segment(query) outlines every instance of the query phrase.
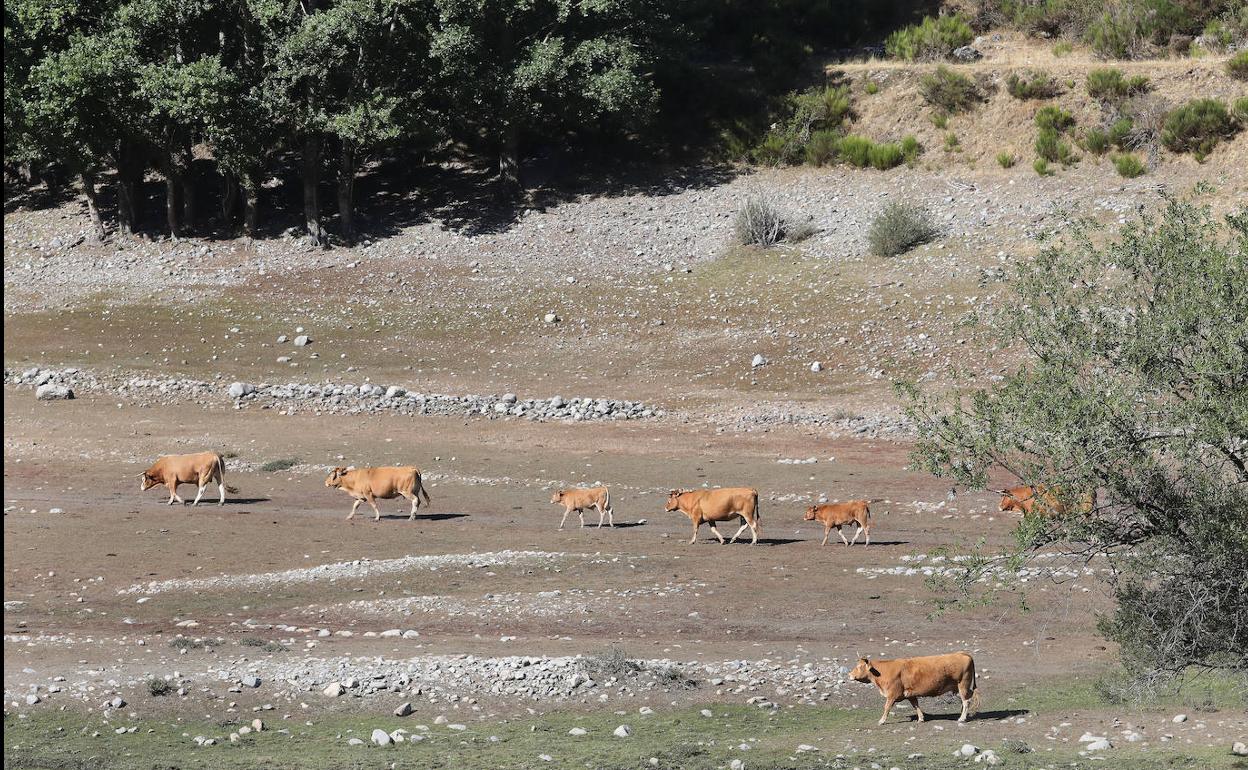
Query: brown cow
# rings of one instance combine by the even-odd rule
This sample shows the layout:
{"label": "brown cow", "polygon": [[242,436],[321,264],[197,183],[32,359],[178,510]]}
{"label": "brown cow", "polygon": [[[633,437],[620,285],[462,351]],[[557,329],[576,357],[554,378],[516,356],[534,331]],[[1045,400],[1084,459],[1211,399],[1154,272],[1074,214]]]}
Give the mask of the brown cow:
{"label": "brown cow", "polygon": [[604,513],[608,518],[609,526],[614,527],[613,518],[613,511],[610,500],[609,487],[604,486],[588,488],[575,488],[559,490],[552,495],[551,502],[564,505],[565,511],[559,527],[562,531],[569,513],[575,511],[579,516],[581,529],[585,526],[583,515],[585,509],[597,508],[600,517],[598,528],[603,526]]}
{"label": "brown cow", "polygon": [[[873,502],[879,502],[879,498],[870,500],[852,500],[843,502],[808,506],[803,519],[807,521],[817,520],[825,526],[825,533],[821,545],[827,545],[831,530],[835,527],[842,541],[848,546],[855,542],[861,533],[866,535],[865,545],[869,545],[870,539],[871,518],[869,504]],[[846,540],[841,527],[852,523],[857,525],[853,540]]]}
{"label": "brown cow", "polygon": [[[1059,498],[1060,490],[1055,488],[1051,489],[1043,485],[1025,485],[997,491],[1003,495],[999,503],[999,512],[1016,511],[1026,515],[1034,512],[1042,516],[1063,516],[1072,510]],[[1094,506],[1094,494],[1087,493],[1082,496],[1078,510],[1085,513],[1090,512]]]}
{"label": "brown cow", "polygon": [[958,722],[965,722],[971,709],[976,708],[979,700],[974,660],[967,651],[946,654],[889,660],[873,660],[861,657],[849,676],[857,681],[873,683],[885,697],[884,712],[878,723],[884,724],[894,703],[902,698],[907,699],[914,708],[919,722],[925,721],[925,716],[918,704],[918,697],[935,697],[956,691],[963,705]]}
{"label": "brown cow", "polygon": [[183,483],[195,483],[199,489],[192,505],[197,505],[207,485],[211,482],[217,482],[219,489],[219,505],[224,505],[226,491],[237,494],[238,489],[225,485],[223,480],[224,460],[217,452],[202,452],[193,454],[162,456],[150,467],[141,474],[141,492],[162,484],[168,489],[170,496],[167,504],[172,505],[176,502],[185,504],[184,500],[177,495],[177,487]]}
{"label": "brown cow", "polygon": [[752,545],[757,543],[761,528],[759,522],[760,515],[757,490],[752,488],[718,488],[701,490],[670,490],[665,509],[669,512],[679,510],[691,519],[693,526],[693,535],[688,544],[695,544],[700,524],[706,521],[721,544],[726,542],[715,526],[717,522],[740,518],[743,523],[729,542],[733,542],[748,527],[752,534]]}
{"label": "brown cow", "polygon": [[419,469],[410,466],[362,468],[349,470],[343,467],[335,467],[325,482],[326,487],[341,489],[356,500],[346,520],[352,519],[361,503],[366,501],[374,508],[376,522],[380,520],[380,514],[374,499],[391,499],[401,496],[411,501],[409,520],[414,520],[422,495],[427,505],[431,503],[431,498],[423,486]]}

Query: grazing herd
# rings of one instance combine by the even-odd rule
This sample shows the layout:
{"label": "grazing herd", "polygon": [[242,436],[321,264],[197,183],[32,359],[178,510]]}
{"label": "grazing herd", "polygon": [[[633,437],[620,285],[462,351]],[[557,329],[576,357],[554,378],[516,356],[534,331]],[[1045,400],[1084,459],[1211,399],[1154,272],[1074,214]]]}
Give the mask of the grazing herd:
{"label": "grazing herd", "polygon": [[[920,722],[926,718],[918,703],[918,697],[935,697],[956,691],[963,705],[958,722],[965,722],[978,701],[974,660],[968,652],[889,660],[859,659],[850,676],[857,681],[875,685],[885,699],[884,713],[878,723],[884,724],[895,702],[905,699],[911,703]],[[695,543],[700,526],[706,522],[721,544],[726,542],[716,523],[740,520],[740,527],[727,542],[732,543],[749,528],[753,545],[757,543],[761,530],[758,491],[749,487],[669,491],[664,510],[682,513],[691,520],[693,531],[689,544]],[[335,466],[325,481],[325,487],[340,489],[355,500],[347,520],[353,519],[360,505],[366,501],[373,509],[375,522],[381,518],[375,500],[402,497],[411,502],[409,519],[414,519],[422,503],[431,504],[431,499],[422,482],[421,470],[411,466],[349,469]],[[142,473],[141,491],[163,485],[170,494],[168,504],[185,501],[176,493],[179,484],[194,483],[198,491],[192,505],[197,505],[210,482],[219,485],[219,505],[224,505],[226,492],[238,493],[224,483],[224,458],[216,452],[163,456]],[[869,545],[872,522],[870,505],[881,500],[871,499],[808,506],[803,520],[820,522],[825,528],[821,545],[827,545],[833,527],[847,547],[857,542],[859,535],[865,535],[864,545]],[[550,501],[565,508],[558,528],[562,530],[570,513],[576,512],[583,528],[585,510],[597,510],[599,517],[598,527],[614,525],[610,489],[605,487],[558,489]],[[1072,510],[1060,499],[1060,491],[1036,485],[1001,490],[1000,510],[1047,516],[1064,515]],[[1091,510],[1095,499],[1091,494],[1082,496],[1077,510]],[[854,538],[846,539],[841,527],[855,525]]]}

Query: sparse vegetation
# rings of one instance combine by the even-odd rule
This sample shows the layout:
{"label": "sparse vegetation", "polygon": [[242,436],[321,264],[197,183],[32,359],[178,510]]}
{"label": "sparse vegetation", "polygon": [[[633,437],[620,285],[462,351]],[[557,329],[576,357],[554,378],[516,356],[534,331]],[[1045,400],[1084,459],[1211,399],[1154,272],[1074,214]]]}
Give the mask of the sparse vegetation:
{"label": "sparse vegetation", "polygon": [[934,127],[943,130],[947,128],[948,122],[948,115],[943,112],[935,112],[930,116],[930,120]]}
{"label": "sparse vegetation", "polygon": [[1089,96],[1095,99],[1108,102],[1115,102],[1147,92],[1150,87],[1150,80],[1145,76],[1139,75],[1126,79],[1121,70],[1114,68],[1099,68],[1089,71],[1086,80],[1086,89]]}
{"label": "sparse vegetation", "polygon": [[[756,162],[766,165],[787,165],[799,163],[812,157],[808,147],[817,134],[826,149],[827,132],[835,132],[851,114],[851,100],[848,86],[841,85],[812,89],[785,97],[779,118],[751,155]],[[816,148],[815,157],[820,154]]]}
{"label": "sparse vegetation", "polygon": [[878,93],[880,89],[878,83],[868,80],[865,85],[865,89],[866,93],[870,95],[874,95]]}
{"label": "sparse vegetation", "polygon": [[907,26],[894,32],[885,40],[885,51],[889,56],[909,61],[932,61],[948,58],[954,49],[969,44],[975,35],[970,27],[959,15],[935,17],[925,17],[920,24]]}
{"label": "sparse vegetation", "polygon": [[1236,127],[1224,103],[1210,99],[1196,99],[1175,109],[1166,116],[1161,135],[1161,141],[1167,149],[1177,153],[1191,152],[1198,160],[1203,160],[1221,140],[1233,134]]}
{"label": "sparse vegetation", "polygon": [[1055,58],[1061,58],[1073,53],[1073,44],[1068,41],[1061,41],[1052,46],[1052,53]]}
{"label": "sparse vegetation", "polygon": [[1063,132],[1075,124],[1075,119],[1071,113],[1059,107],[1049,105],[1038,110],[1034,119],[1036,126],[1042,129],[1048,128],[1059,132]]}
{"label": "sparse vegetation", "polygon": [[760,192],[754,192],[748,196],[737,212],[734,221],[734,230],[737,242],[743,245],[753,245],[765,248],[772,246],[782,241],[797,242],[813,235],[817,230],[812,223],[792,221],[783,216],[765,195]]}
{"label": "sparse vegetation", "polygon": [[868,233],[868,241],[871,253],[879,257],[891,257],[899,255],[919,245],[930,241],[939,235],[939,230],[930,212],[922,207],[900,202],[891,202],[882,209],[873,220]]}
{"label": "sparse vegetation", "polygon": [[899,145],[891,143],[872,144],[868,152],[869,161],[871,166],[879,170],[887,170],[901,164],[904,158],[904,153]]}
{"label": "sparse vegetation", "polygon": [[1132,154],[1122,154],[1114,157],[1113,160],[1114,165],[1119,175],[1126,178],[1135,178],[1145,173],[1146,169],[1144,163]]}
{"label": "sparse vegetation", "polygon": [[847,163],[858,168],[864,168],[870,164],[870,152],[874,144],[871,140],[865,137],[854,135],[848,135],[841,139],[838,149],[839,156]]}
{"label": "sparse vegetation", "polygon": [[[1070,113],[1058,107],[1050,105],[1040,109],[1035,116],[1035,122],[1039,129],[1035,144],[1035,148],[1038,158],[1046,162],[1044,167],[1047,172],[1049,162],[1059,162],[1066,166],[1074,163],[1077,159],[1069,142],[1064,139],[1065,131],[1074,124],[1074,118]],[[1037,172],[1042,174],[1046,172],[1036,167]]]}
{"label": "sparse vegetation", "polygon": [[1096,155],[1103,155],[1108,151],[1112,143],[1108,132],[1102,129],[1093,127],[1086,130],[1083,135],[1081,145],[1083,149]]}
{"label": "sparse vegetation", "polygon": [[1013,153],[1006,151],[1002,151],[996,156],[996,160],[999,166],[1006,169],[1013,167],[1016,163],[1017,159]]}
{"label": "sparse vegetation", "polygon": [[300,463],[299,458],[283,458],[269,461],[263,464],[259,470],[270,473],[284,471],[294,467]]}
{"label": "sparse vegetation", "polygon": [[169,646],[176,650],[194,650],[203,649],[209,647],[218,646],[221,640],[195,638],[180,636],[170,640]]}
{"label": "sparse vegetation", "polygon": [[676,689],[691,689],[697,686],[697,682],[686,674],[682,668],[676,665],[663,665],[652,669],[652,674],[657,684],[662,687]]}
{"label": "sparse vegetation", "polygon": [[1243,49],[1234,54],[1227,62],[1226,67],[1228,74],[1235,79],[1240,80],[1248,81],[1248,49]]}
{"label": "sparse vegetation", "polygon": [[1053,173],[1048,164],[1048,161],[1042,157],[1036,159],[1033,163],[1033,169],[1039,176],[1049,176]]}
{"label": "sparse vegetation", "polygon": [[1010,73],[1006,79],[1006,91],[1016,99],[1024,100],[1045,99],[1054,97],[1062,93],[1062,87],[1054,77],[1042,71],[1028,73],[1024,76],[1017,73]]}
{"label": "sparse vegetation", "polygon": [[151,677],[147,683],[147,688],[150,695],[154,697],[163,697],[172,693],[174,689],[171,683],[163,678],[159,677]]}
{"label": "sparse vegetation", "polygon": [[1241,128],[1248,126],[1248,96],[1244,96],[1236,99],[1232,106],[1232,114],[1236,121],[1240,124]]}
{"label": "sparse vegetation", "polygon": [[906,163],[911,164],[915,162],[922,151],[922,147],[917,138],[912,135],[908,135],[902,138],[900,146],[904,158]]}
{"label": "sparse vegetation", "polygon": [[585,657],[582,664],[583,673],[601,683],[610,679],[623,680],[633,676],[643,670],[642,664],[627,657],[623,650],[617,646],[613,646],[606,652],[598,655]]}
{"label": "sparse vegetation", "polygon": [[945,134],[944,139],[944,147],[947,152],[954,152],[960,150],[960,141],[956,134],[950,132]]}
{"label": "sparse vegetation", "polygon": [[934,72],[922,76],[920,80],[920,91],[925,101],[937,109],[940,114],[956,114],[969,111],[983,99],[982,91],[971,79],[954,71],[947,66],[941,65]]}
{"label": "sparse vegetation", "polygon": [[811,134],[810,139],[805,148],[805,158],[808,165],[819,167],[830,164],[835,160],[840,139],[840,135],[836,131],[830,130],[820,130]]}

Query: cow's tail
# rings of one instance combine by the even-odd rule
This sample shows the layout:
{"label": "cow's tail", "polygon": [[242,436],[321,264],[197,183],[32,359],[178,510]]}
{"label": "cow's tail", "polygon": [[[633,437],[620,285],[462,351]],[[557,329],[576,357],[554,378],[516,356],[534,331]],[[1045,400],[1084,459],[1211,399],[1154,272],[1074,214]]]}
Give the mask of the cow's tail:
{"label": "cow's tail", "polygon": [[418,475],[417,480],[417,494],[422,497],[427,505],[431,505],[432,500],[427,490],[422,478]]}
{"label": "cow's tail", "polygon": [[612,509],[610,497],[610,491],[608,486],[604,491],[603,504],[604,510],[610,510]]}
{"label": "cow's tail", "polygon": [[979,712],[981,705],[981,694],[978,685],[977,671],[972,657],[971,662],[971,678],[972,676],[971,688],[972,692],[969,701],[969,713],[973,715]]}
{"label": "cow's tail", "polygon": [[218,453],[216,456],[216,468],[218,475],[219,483],[223,485],[228,493],[233,494],[238,494],[239,490],[235,487],[224,483],[224,459],[222,455]]}
{"label": "cow's tail", "polygon": [[759,496],[757,490],[755,490],[753,496],[754,518],[754,526],[752,527],[753,533],[755,537],[761,537],[762,530],[761,527],[761,510],[759,502]]}

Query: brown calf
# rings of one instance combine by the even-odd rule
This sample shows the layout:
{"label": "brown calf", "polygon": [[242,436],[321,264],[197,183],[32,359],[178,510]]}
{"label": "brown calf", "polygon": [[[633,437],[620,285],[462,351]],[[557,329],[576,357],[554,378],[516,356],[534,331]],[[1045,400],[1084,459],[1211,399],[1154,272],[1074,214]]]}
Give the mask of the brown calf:
{"label": "brown calf", "polygon": [[197,505],[207,485],[211,482],[217,482],[219,489],[219,505],[224,505],[227,488],[232,493],[237,493],[237,489],[223,484],[224,459],[216,452],[202,452],[194,454],[162,456],[154,464],[141,474],[141,491],[145,491],[158,485],[164,485],[170,493],[169,505],[186,502],[177,494],[177,487],[183,483],[196,483],[198,490],[193,505]]}
{"label": "brown calf", "polygon": [[346,520],[352,519],[361,503],[366,501],[374,508],[376,522],[381,518],[374,499],[391,499],[401,496],[411,501],[409,520],[414,520],[422,495],[426,504],[431,504],[431,498],[423,486],[419,469],[408,466],[404,467],[387,467],[365,468],[349,470],[342,467],[334,468],[325,482],[326,487],[341,489],[356,500]]}
{"label": "brown calf", "polygon": [[756,544],[761,530],[759,523],[760,513],[758,503],[758,491],[752,488],[719,488],[703,490],[671,490],[664,509],[669,512],[679,510],[691,519],[693,526],[693,535],[688,544],[695,543],[700,525],[706,521],[721,544],[726,542],[715,526],[717,522],[740,518],[743,523],[729,542],[733,542],[748,527],[752,534],[752,545]]}
{"label": "brown calf", "polygon": [[559,526],[560,531],[564,528],[568,514],[574,510],[579,516],[581,529],[585,526],[583,515],[584,509],[597,508],[599,515],[598,529],[602,527],[605,514],[609,521],[609,526],[614,527],[613,518],[613,511],[610,500],[609,488],[605,486],[589,488],[575,488],[559,490],[552,495],[551,502],[561,504],[565,507],[564,514]]}
{"label": "brown calf", "polygon": [[[1046,517],[1063,516],[1072,510],[1059,498],[1060,490],[1055,488],[1051,489],[1043,485],[1028,485],[998,490],[1003,496],[999,503],[999,512],[1014,511],[1027,515],[1034,513]],[[1095,502],[1094,493],[1085,493],[1081,498],[1077,510],[1082,513],[1088,513],[1093,509]]]}
{"label": "brown calf", "polygon": [[956,691],[962,702],[962,709],[958,722],[965,722],[978,699],[975,665],[972,657],[967,651],[947,654],[889,660],[872,660],[861,657],[849,676],[857,681],[873,683],[885,698],[884,712],[878,723],[884,724],[895,702],[904,698],[914,707],[919,723],[926,717],[918,705],[918,697],[935,697]]}
{"label": "brown calf", "polygon": [[[880,500],[852,500],[844,502],[808,506],[803,519],[807,521],[817,520],[825,526],[825,533],[821,545],[827,546],[831,530],[835,528],[846,547],[857,541],[860,534],[866,534],[865,545],[869,545],[870,540],[871,518],[869,504]],[[846,540],[841,527],[852,523],[857,525],[853,540]]]}

